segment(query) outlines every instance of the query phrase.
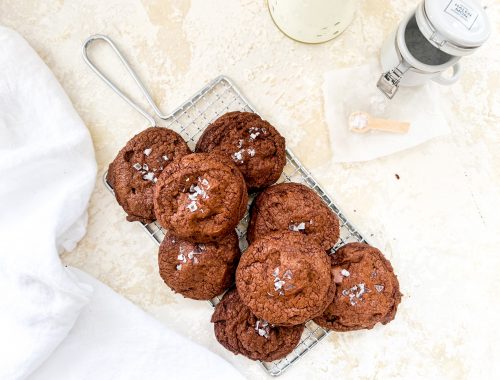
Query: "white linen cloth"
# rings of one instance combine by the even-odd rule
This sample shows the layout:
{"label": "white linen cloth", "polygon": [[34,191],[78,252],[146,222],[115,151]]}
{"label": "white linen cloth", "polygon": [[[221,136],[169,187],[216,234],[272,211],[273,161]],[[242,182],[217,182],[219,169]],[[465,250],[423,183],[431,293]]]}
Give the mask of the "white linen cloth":
{"label": "white linen cloth", "polygon": [[215,378],[240,379],[240,375],[224,360],[169,330],[108,288],[83,273],[65,268],[58,257],[61,250],[72,250],[86,232],[86,207],[95,182],[96,166],[90,135],[54,76],[24,39],[13,31],[0,26],[0,308],[0,379],[10,380],[31,377],[35,379],[82,379]]}
{"label": "white linen cloth", "polygon": [[43,362],[66,336],[91,294],[91,287],[66,273],[57,253],[63,249],[71,250],[85,233],[87,204],[95,182],[96,166],[90,135],[54,76],[24,39],[12,30],[0,26],[0,265],[0,379],[16,379],[25,377]]}
{"label": "white linen cloth", "polygon": [[[407,88],[401,86],[395,97],[390,101],[375,87],[382,70],[377,60],[371,60],[366,65],[350,68],[333,70],[325,73],[323,86],[324,102],[324,110],[330,136],[330,140],[333,152],[333,161],[338,162],[353,162],[366,161],[392,154],[416,146],[436,137],[444,135],[450,132],[445,115],[448,105],[440,98],[438,85],[431,82],[424,86]],[[398,134],[375,131],[370,131],[365,134],[360,134],[350,131],[348,125],[348,118],[351,113],[356,111],[362,111],[370,113],[374,117],[410,122],[410,131],[406,134]]]}
{"label": "white linen cloth", "polygon": [[[31,376],[29,380],[52,380],[61,378],[65,380],[96,379],[218,379],[237,380],[243,378],[234,368],[214,354],[167,329],[159,322],[97,280],[76,269],[70,269],[79,281],[91,284],[95,290],[89,304],[84,308],[73,329],[49,359]],[[209,321],[200,321],[200,323],[209,323]]]}

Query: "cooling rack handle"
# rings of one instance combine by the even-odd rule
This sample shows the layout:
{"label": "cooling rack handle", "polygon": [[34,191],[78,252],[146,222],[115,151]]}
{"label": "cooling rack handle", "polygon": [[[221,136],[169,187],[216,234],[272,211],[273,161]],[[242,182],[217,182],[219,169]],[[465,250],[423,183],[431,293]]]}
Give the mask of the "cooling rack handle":
{"label": "cooling rack handle", "polygon": [[88,56],[88,49],[92,43],[97,40],[101,40],[107,43],[111,47],[135,82],[139,88],[149,104],[153,109],[157,116],[162,119],[166,119],[168,117],[162,113],[152,98],[149,92],[113,41],[106,35],[97,34],[89,37],[85,40],[82,46],[82,55],[85,62],[104,83],[105,83],[118,95],[145,118],[146,118],[151,125],[155,127],[156,123],[152,115],[147,112],[137,104],[127,95],[114,84],[110,79],[105,76],[99,68],[92,62]]}

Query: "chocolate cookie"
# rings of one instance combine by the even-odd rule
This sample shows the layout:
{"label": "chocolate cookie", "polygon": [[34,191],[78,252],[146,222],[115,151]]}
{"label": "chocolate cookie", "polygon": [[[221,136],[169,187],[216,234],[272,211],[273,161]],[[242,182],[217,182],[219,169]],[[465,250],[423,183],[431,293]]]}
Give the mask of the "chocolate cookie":
{"label": "chocolate cookie", "polygon": [[133,137],[120,151],[114,160],[109,166],[107,180],[113,189],[117,200],[127,214],[127,221],[139,221],[148,223],[156,219],[154,214],[153,201],[154,186],[160,173],[173,162],[183,156],[191,152],[186,143],[179,134],[167,128],[151,127]]}
{"label": "chocolate cookie", "polygon": [[221,294],[233,284],[235,271],[240,254],[237,235],[235,230],[218,242],[210,243],[192,243],[180,240],[171,235],[166,235],[160,246],[158,258],[160,276],[170,288],[186,297],[199,300],[209,300]]}
{"label": "chocolate cookie", "polygon": [[248,197],[245,182],[241,173],[231,161],[223,156],[215,154],[196,153],[185,156],[165,169],[159,178],[155,189],[154,202],[155,213],[160,224],[178,238],[194,242],[205,243],[219,240],[234,229],[246,212]]}
{"label": "chocolate cookie", "polygon": [[350,243],[340,248],[332,257],[332,264],[335,282],[338,284],[334,300],[320,317],[313,319],[317,324],[325,328],[337,331],[348,331],[373,328],[378,322],[385,324],[393,320],[402,296],[399,290],[399,283],[390,263],[379,250],[366,244],[358,243]]}
{"label": "chocolate cookie", "polygon": [[251,242],[274,231],[285,231],[289,230],[299,232],[306,235],[322,246],[324,250],[329,250],[335,245],[339,238],[340,232],[338,218],[319,196],[316,192],[304,185],[296,183],[281,183],[268,188],[258,195],[252,206],[251,217],[247,233],[247,240]]}
{"label": "chocolate cookie", "polygon": [[254,242],[241,257],[236,273],[236,284],[240,297],[256,316],[273,324],[287,326],[300,324],[323,313],[326,307],[332,302],[335,291],[335,285],[332,275],[330,258],[322,248],[303,234],[288,231],[269,234]]}
{"label": "chocolate cookie", "polygon": [[196,146],[196,152],[214,152],[230,157],[243,174],[250,191],[265,188],[278,180],[286,163],[285,140],[273,126],[260,118],[257,114],[248,112],[229,112],[220,117],[207,127]]}
{"label": "chocolate cookie", "polygon": [[256,317],[250,310],[241,300],[235,288],[226,293],[221,301],[216,307],[213,315],[211,321],[214,325],[214,329],[216,337],[220,344],[230,351],[237,355],[241,354],[253,360],[260,360],[268,362],[276,360],[281,358],[292,352],[299,342],[304,328],[303,324],[290,327],[272,325]]}

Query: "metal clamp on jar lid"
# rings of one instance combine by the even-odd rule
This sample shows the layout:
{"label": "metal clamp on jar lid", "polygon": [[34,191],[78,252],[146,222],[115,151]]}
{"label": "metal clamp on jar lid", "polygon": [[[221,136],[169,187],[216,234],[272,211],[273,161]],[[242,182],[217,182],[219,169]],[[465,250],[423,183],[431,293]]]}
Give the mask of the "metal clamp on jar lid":
{"label": "metal clamp on jar lid", "polygon": [[[490,35],[491,29],[486,13],[479,3],[474,0],[424,0],[399,26],[397,32],[390,37],[389,45],[385,45],[382,51],[382,59],[385,72],[381,76],[377,86],[388,98],[392,98],[396,93],[400,85],[405,86],[413,86],[423,84],[428,78],[443,84],[453,84],[459,76],[459,68],[458,59],[471,54],[484,44]],[[455,67],[454,80],[448,80],[440,75],[450,67]],[[392,55],[392,59],[387,59],[383,57],[388,55]],[[387,62],[392,62],[389,68]]]}

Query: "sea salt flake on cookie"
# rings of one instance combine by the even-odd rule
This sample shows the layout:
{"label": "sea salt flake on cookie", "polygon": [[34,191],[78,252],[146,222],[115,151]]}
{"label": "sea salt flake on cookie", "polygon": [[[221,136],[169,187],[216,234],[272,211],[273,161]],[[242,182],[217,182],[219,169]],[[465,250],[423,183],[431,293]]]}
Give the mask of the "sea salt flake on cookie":
{"label": "sea salt flake on cookie", "polygon": [[192,260],[194,257],[194,255],[199,254],[201,253],[197,253],[193,251],[192,251],[188,253],[188,258]]}
{"label": "sea salt flake on cookie", "polygon": [[260,132],[255,132],[257,133],[251,133],[250,136],[250,140],[255,140],[260,134]]}
{"label": "sea salt flake on cookie", "polygon": [[354,294],[350,294],[349,297],[350,304],[353,306],[357,304],[357,302],[355,298],[355,295]]}
{"label": "sea salt flake on cookie", "polygon": [[146,180],[152,181],[156,178],[155,177],[153,172],[149,172],[143,176],[143,179]]}
{"label": "sea salt flake on cookie", "polygon": [[269,336],[266,330],[264,329],[258,329],[258,334],[261,336],[265,337],[266,339],[270,337]]}
{"label": "sea salt flake on cookie", "polygon": [[304,222],[300,222],[302,223],[294,224],[290,224],[289,226],[289,230],[293,231],[298,232],[305,230],[306,227]]}
{"label": "sea salt flake on cookie", "polygon": [[266,339],[269,338],[269,325],[267,322],[258,320],[256,323],[255,328],[255,329],[259,335],[265,337]]}
{"label": "sea salt flake on cookie", "polygon": [[239,150],[241,151],[236,152],[231,156],[233,160],[234,161],[240,163],[244,162],[243,161],[243,150]]}
{"label": "sea salt flake on cookie", "polygon": [[284,279],[288,279],[291,280],[292,278],[292,271],[288,269],[284,272],[283,277]]}
{"label": "sea salt flake on cookie", "polygon": [[358,298],[362,298],[362,295],[366,293],[367,291],[367,290],[364,283],[360,283],[359,285],[358,283],[359,290],[356,294],[357,299]]}
{"label": "sea salt flake on cookie", "polygon": [[274,287],[275,285],[275,290],[277,291],[281,289],[285,283],[286,282],[278,279],[277,280],[276,282],[275,280]]}
{"label": "sea salt flake on cookie", "polygon": [[348,270],[344,269],[342,269],[341,272],[342,276],[347,277],[351,276],[350,275],[350,272]]}
{"label": "sea salt flake on cookie", "polygon": [[196,201],[192,201],[192,202],[188,204],[186,208],[191,212],[193,212],[197,210],[198,208],[195,202]]}

